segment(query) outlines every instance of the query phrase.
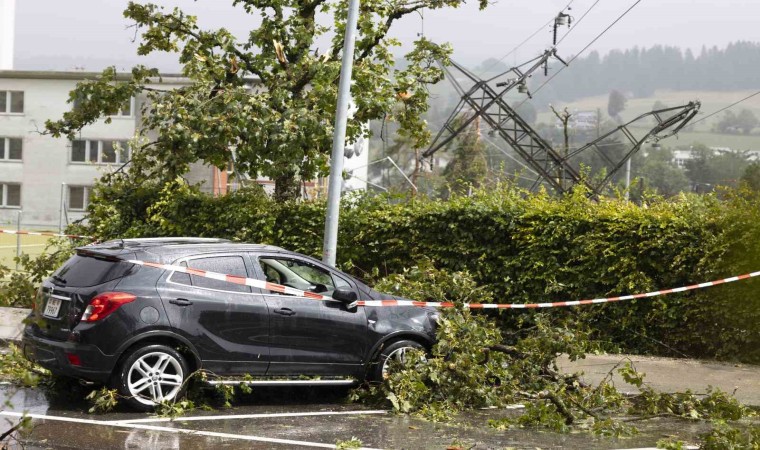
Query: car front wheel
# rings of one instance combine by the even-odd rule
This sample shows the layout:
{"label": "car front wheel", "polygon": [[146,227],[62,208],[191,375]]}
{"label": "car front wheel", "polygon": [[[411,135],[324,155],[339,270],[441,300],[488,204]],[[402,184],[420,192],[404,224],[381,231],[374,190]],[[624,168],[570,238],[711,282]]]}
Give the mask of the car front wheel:
{"label": "car front wheel", "polygon": [[146,411],[152,410],[156,405],[164,401],[171,401],[176,399],[184,393],[185,379],[188,375],[188,366],[182,355],[173,348],[158,344],[151,344],[136,349],[127,355],[120,366],[116,381],[119,393],[126,398],[126,402],[135,409]]}
{"label": "car front wheel", "polygon": [[391,343],[384,347],[380,353],[376,361],[372,376],[373,380],[378,381],[382,381],[387,378],[393,361],[403,363],[406,361],[408,352],[416,350],[424,352],[425,348],[418,342],[410,340],[400,340]]}

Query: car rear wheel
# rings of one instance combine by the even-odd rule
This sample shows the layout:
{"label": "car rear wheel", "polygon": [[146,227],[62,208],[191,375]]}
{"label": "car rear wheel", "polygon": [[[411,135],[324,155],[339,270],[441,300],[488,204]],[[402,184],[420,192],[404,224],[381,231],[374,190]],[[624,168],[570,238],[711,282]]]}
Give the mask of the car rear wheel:
{"label": "car rear wheel", "polygon": [[119,393],[126,398],[126,402],[134,409],[145,411],[151,410],[158,404],[164,401],[171,401],[181,397],[185,389],[185,379],[188,375],[188,366],[182,355],[173,348],[158,344],[151,344],[136,349],[127,355],[120,366],[116,380]]}
{"label": "car rear wheel", "polygon": [[406,361],[407,355],[409,351],[416,350],[425,351],[425,347],[416,341],[408,340],[399,340],[386,345],[378,356],[372,375],[373,380],[378,381],[382,381],[388,377],[391,367],[393,361],[402,363]]}

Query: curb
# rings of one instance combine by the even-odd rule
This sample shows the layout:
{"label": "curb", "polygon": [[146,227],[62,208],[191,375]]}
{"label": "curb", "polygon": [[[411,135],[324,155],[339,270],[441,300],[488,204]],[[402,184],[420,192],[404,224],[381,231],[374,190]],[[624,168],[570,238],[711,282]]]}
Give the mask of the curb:
{"label": "curb", "polygon": [[25,308],[0,307],[0,340],[13,341],[20,341],[22,336],[24,326],[23,321],[31,312],[31,309]]}

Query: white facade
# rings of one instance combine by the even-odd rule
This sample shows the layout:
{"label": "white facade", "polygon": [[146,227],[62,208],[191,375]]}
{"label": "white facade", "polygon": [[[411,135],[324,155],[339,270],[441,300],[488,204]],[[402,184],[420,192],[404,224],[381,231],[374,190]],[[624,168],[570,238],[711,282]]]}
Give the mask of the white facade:
{"label": "white facade", "polygon": [[[0,71],[0,227],[15,224],[21,211],[23,227],[56,228],[84,217],[90,186],[106,172],[119,168],[129,158],[111,150],[111,142],[120,142],[126,149],[126,142],[134,137],[139,121],[139,114],[144,98],[133,98],[129,107],[110,117],[112,123],[106,124],[103,119],[83,129],[75,141],[43,135],[46,120],[59,120],[72,106],[68,101],[70,91],[82,80],[97,77],[95,73],[69,72]],[[186,177],[190,183],[202,183],[202,191],[221,195],[235,186],[228,185],[227,173],[199,162],[193,165]],[[344,190],[366,189],[368,152],[368,140],[364,139],[360,155],[345,159],[345,170],[354,176],[344,182]],[[188,80],[176,75],[163,75],[160,87],[164,89],[186,85]],[[320,182],[306,183],[307,197],[323,195],[324,190]],[[271,190],[271,182],[264,178],[255,181]]]}
{"label": "white facade", "polygon": [[369,155],[369,139],[361,139],[356,146],[350,145],[355,150],[360,148],[360,153],[344,159],[344,170],[351,176],[343,182],[343,191],[363,190],[367,188],[368,167]]}
{"label": "white facade", "polygon": [[[141,99],[133,99],[129,109],[111,117],[113,123],[107,124],[102,120],[82,130],[78,137],[84,147],[75,156],[72,142],[65,138],[55,138],[43,134],[46,120],[57,120],[72,107],[67,101],[76,83],[95,74],[78,72],[46,72],[0,71],[0,224],[16,223],[19,211],[22,211],[22,222],[25,226],[55,228],[83,217],[89,189],[104,172],[117,168],[126,158],[120,154],[112,164],[101,161],[112,159],[104,153],[112,141],[125,142],[134,136]],[[162,86],[182,85],[184,79],[164,75]],[[90,154],[98,161],[90,162]]]}
{"label": "white facade", "polygon": [[[678,149],[673,151],[673,164],[680,168],[685,169],[687,161],[694,159],[694,156],[691,149]],[[747,160],[752,162],[760,160],[760,150],[745,150],[740,152],[747,155]],[[726,147],[709,147],[716,154],[728,153],[734,151],[730,148]]]}

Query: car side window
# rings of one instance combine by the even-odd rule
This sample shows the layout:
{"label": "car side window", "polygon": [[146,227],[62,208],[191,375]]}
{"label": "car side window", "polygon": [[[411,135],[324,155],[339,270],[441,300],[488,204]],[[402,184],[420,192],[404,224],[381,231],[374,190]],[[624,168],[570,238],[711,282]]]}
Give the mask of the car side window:
{"label": "car side window", "polygon": [[261,257],[259,261],[262,271],[266,277],[266,281],[291,287],[301,290],[321,293],[329,296],[335,290],[336,286],[351,286],[348,282],[339,277],[334,276],[328,271],[317,266],[304,261],[284,258],[268,257]]}
{"label": "car side window", "polygon": [[[231,255],[227,256],[214,256],[190,259],[187,263],[182,263],[183,266],[191,268],[244,277],[248,276],[245,265],[244,260],[241,256]],[[203,277],[175,272],[171,277],[170,281],[202,288],[234,292],[251,293],[250,286],[241,285]],[[184,277],[189,277],[189,284],[187,278]]]}
{"label": "car side window", "polygon": [[[190,275],[186,273],[179,272],[175,272],[170,276],[169,281],[171,282],[190,286],[192,284]],[[183,267],[187,267],[187,262],[183,261],[178,264]]]}

